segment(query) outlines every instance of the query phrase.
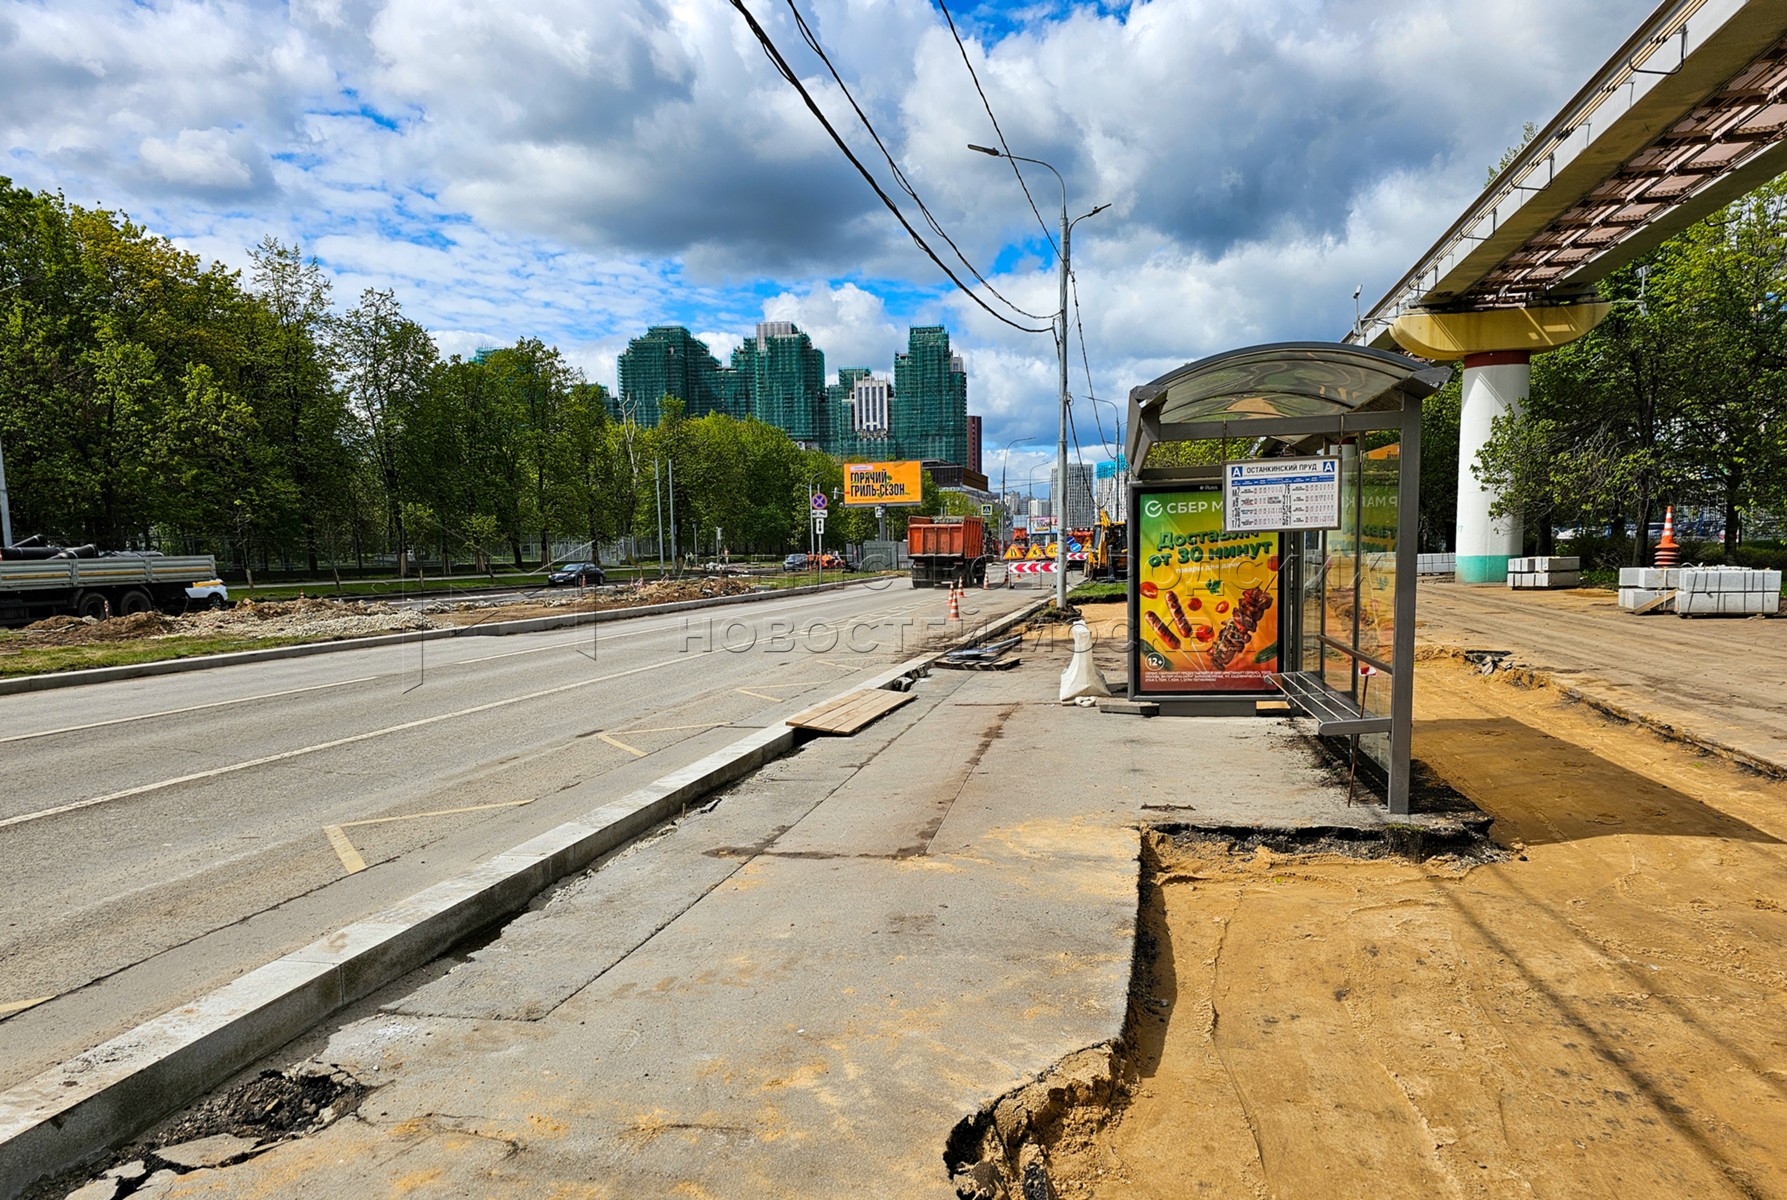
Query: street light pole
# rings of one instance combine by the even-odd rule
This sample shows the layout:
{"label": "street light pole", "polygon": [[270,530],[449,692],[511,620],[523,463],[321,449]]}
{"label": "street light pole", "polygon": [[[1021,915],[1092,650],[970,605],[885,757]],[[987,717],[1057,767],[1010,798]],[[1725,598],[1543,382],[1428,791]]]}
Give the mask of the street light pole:
{"label": "street light pole", "polygon": [[1000,501],[1001,510],[1007,514],[1007,519],[1001,522],[1002,540],[1009,541],[1006,527],[1011,523],[1006,484],[1009,461],[1009,452],[1015,445],[1035,439],[1031,435],[1027,435],[1008,442],[1001,454],[1002,463]]}
{"label": "street light pole", "polygon": [[1069,220],[1065,182],[1059,171],[1047,162],[970,143],[967,148],[990,156],[1031,163],[1045,167],[1056,177],[1062,193],[1060,224],[1059,309],[1056,333],[1059,376],[1059,431],[1057,453],[1057,476],[1054,488],[1057,544],[1056,567],[1056,597],[1058,610],[1066,609],[1067,521],[1067,451],[1069,414],[1067,347],[1068,312],[1068,283],[1071,263],[1070,242],[1072,226],[1079,221],[1105,210],[1110,205],[1100,205],[1079,217]]}

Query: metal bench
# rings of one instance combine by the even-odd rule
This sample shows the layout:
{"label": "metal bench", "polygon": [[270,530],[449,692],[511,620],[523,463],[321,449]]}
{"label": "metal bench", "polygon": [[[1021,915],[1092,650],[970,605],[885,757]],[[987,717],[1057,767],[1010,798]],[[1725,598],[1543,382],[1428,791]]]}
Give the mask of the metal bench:
{"label": "metal bench", "polygon": [[1270,680],[1294,707],[1317,722],[1316,731],[1319,736],[1345,736],[1390,732],[1392,724],[1389,716],[1367,716],[1349,694],[1332,689],[1316,672],[1287,672],[1267,676]]}

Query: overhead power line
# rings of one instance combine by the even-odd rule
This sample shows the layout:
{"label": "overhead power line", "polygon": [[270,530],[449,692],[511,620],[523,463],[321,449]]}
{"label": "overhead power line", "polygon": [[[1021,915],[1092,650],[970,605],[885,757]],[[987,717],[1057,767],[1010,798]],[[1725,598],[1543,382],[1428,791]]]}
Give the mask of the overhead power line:
{"label": "overhead power line", "polygon": [[945,0],[938,0],[938,5],[944,16],[951,34],[991,123],[1000,146],[1017,179],[1043,234],[1058,258],[1061,252],[1046,221],[1042,218],[1017,161],[1012,153],[956,27]]}
{"label": "overhead power line", "polygon": [[931,212],[889,150],[870,119],[856,99],[793,0],[785,1],[805,42],[826,68],[884,158],[897,185],[916,205],[930,229],[946,243],[966,269],[994,296],[1017,312],[1032,319],[1050,319],[1049,315],[1030,312],[1004,296],[968,258]]}
{"label": "overhead power line", "polygon": [[1028,326],[1013,320],[990,305],[970,287],[940,258],[847,144],[807,90],[767,33],[741,0],[729,0],[744,19],[778,73],[795,89],[808,109],[851,164],[894,216],[916,244],[960,291],[995,319],[1025,333],[1049,332],[1052,328]]}

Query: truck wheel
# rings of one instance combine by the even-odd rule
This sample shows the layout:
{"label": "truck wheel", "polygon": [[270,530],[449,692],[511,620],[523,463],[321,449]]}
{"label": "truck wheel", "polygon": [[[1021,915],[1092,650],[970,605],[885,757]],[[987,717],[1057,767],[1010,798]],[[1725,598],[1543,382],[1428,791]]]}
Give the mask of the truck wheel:
{"label": "truck wheel", "polygon": [[227,603],[223,596],[213,593],[209,597],[207,605],[212,611],[222,611],[227,607]]}
{"label": "truck wheel", "polygon": [[109,606],[104,595],[97,592],[86,592],[77,597],[73,607],[75,613],[78,617],[104,620],[109,614]]}
{"label": "truck wheel", "polygon": [[150,611],[153,607],[153,600],[145,590],[133,588],[124,592],[119,601],[118,609],[119,615],[130,616]]}

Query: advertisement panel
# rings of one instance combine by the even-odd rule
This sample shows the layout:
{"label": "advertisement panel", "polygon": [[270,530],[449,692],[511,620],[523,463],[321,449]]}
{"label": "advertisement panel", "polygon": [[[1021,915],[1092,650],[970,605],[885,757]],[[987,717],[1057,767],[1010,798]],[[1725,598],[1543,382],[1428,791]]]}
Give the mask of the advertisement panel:
{"label": "advertisement panel", "polygon": [[1221,485],[1214,484],[1138,490],[1132,580],[1135,623],[1131,667],[1138,694],[1227,694],[1273,692],[1266,676],[1279,670],[1279,537],[1273,532],[1224,533]]}
{"label": "advertisement panel", "polygon": [[922,504],[922,469],[919,461],[895,461],[891,462],[845,463],[843,470],[844,486],[843,501],[846,506],[894,506],[917,505]]}

